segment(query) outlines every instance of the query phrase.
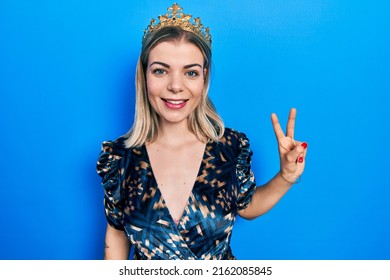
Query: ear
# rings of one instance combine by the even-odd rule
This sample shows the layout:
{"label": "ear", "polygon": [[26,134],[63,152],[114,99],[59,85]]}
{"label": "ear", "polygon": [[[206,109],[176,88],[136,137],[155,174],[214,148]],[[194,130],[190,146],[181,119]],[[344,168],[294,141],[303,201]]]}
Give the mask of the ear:
{"label": "ear", "polygon": [[204,79],[207,75],[207,68],[206,68],[204,70],[203,68]]}

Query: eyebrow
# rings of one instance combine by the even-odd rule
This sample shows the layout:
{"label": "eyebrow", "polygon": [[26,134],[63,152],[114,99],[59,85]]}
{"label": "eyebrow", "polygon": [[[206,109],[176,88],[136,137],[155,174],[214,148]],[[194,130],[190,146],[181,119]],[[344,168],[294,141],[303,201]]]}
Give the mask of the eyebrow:
{"label": "eyebrow", "polygon": [[[149,66],[149,67],[155,64],[158,64],[163,66],[164,67],[169,68],[171,67],[167,64],[163,62],[157,61],[152,62]],[[202,68],[202,66],[201,65],[197,63],[192,63],[194,64],[189,64],[184,66],[184,69],[186,69],[198,66],[198,67]]]}

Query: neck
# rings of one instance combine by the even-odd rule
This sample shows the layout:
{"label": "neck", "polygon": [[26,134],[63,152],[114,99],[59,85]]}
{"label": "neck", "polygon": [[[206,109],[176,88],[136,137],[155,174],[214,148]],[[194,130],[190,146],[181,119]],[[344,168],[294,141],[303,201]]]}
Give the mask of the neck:
{"label": "neck", "polygon": [[189,141],[193,141],[198,138],[195,135],[189,131],[187,122],[174,123],[162,122],[160,121],[157,141],[156,142],[164,143],[168,143],[171,145],[179,145]]}

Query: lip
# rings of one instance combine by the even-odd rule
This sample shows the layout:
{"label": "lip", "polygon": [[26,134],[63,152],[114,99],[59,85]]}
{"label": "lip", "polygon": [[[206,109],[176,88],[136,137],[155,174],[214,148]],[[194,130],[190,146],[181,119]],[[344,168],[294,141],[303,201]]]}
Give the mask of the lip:
{"label": "lip", "polygon": [[168,108],[173,109],[180,109],[186,106],[188,99],[167,99],[161,98],[164,103]]}

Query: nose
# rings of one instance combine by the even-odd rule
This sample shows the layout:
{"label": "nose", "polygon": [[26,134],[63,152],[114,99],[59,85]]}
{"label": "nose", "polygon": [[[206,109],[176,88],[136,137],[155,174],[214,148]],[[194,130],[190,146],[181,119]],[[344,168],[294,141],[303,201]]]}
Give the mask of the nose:
{"label": "nose", "polygon": [[183,83],[182,78],[179,73],[172,73],[172,74],[169,81],[168,86],[168,90],[175,94],[179,93],[179,92],[183,91]]}

